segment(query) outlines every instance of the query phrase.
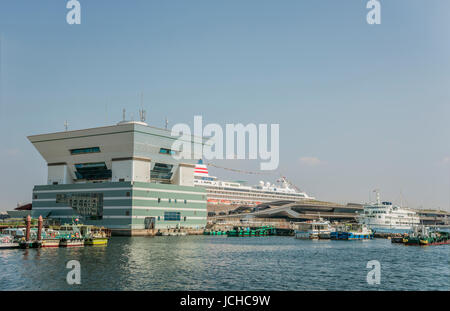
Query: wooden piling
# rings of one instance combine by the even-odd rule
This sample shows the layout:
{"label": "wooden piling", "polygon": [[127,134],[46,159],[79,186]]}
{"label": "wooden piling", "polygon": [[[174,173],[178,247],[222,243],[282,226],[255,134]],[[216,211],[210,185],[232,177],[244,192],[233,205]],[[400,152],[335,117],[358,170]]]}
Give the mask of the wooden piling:
{"label": "wooden piling", "polygon": [[26,240],[27,242],[30,241],[30,237],[31,225],[31,217],[29,214],[26,219]]}
{"label": "wooden piling", "polygon": [[42,216],[39,216],[38,221],[38,226],[37,237],[37,241],[40,241],[41,239],[42,230],[43,224],[43,220]]}

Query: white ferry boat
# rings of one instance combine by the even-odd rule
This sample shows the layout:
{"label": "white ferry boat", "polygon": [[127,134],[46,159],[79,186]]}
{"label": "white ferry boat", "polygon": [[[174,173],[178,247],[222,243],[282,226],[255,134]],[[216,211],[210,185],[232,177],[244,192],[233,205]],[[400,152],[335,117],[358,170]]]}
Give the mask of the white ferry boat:
{"label": "white ferry boat", "polygon": [[294,233],[295,231],[295,238],[300,239],[330,239],[331,235],[334,230],[329,221],[324,220],[322,219],[313,221],[299,222],[294,224],[295,228]]}
{"label": "white ferry boat", "polygon": [[209,175],[207,166],[200,161],[195,167],[194,172],[194,186],[205,187],[207,192],[207,202],[209,206],[213,205],[236,206],[255,206],[259,204],[273,201],[286,200],[290,200],[297,201],[305,199],[315,199],[291,186],[285,178],[280,179],[281,186],[260,181],[259,185],[253,186],[247,186],[240,182],[231,182],[218,180],[217,177]]}
{"label": "white ferry boat", "polygon": [[400,233],[404,233],[412,230],[413,226],[420,224],[420,219],[416,212],[405,208],[394,205],[390,202],[381,202],[379,192],[377,192],[377,203],[365,205],[363,213],[358,216],[359,223],[366,225],[371,229],[378,232]]}

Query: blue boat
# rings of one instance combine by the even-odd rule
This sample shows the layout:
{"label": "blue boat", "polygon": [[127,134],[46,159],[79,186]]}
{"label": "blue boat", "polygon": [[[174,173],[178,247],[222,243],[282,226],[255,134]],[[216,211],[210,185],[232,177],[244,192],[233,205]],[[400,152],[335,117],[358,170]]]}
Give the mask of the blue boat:
{"label": "blue boat", "polygon": [[359,224],[347,224],[337,227],[335,231],[331,232],[331,239],[334,240],[369,240],[373,238],[373,233],[367,226]]}

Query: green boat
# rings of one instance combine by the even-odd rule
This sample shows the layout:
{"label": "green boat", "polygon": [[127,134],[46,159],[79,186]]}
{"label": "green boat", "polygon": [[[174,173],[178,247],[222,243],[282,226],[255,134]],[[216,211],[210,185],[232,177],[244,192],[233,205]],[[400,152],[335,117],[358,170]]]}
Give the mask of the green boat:
{"label": "green boat", "polygon": [[231,230],[226,233],[228,237],[255,237],[262,236],[275,235],[276,231],[276,229],[270,226],[261,226],[256,228],[242,227],[235,227]]}
{"label": "green boat", "polygon": [[414,228],[414,232],[403,239],[403,243],[406,245],[426,246],[433,245],[441,245],[450,244],[449,232],[435,231],[430,231],[429,227],[422,226]]}

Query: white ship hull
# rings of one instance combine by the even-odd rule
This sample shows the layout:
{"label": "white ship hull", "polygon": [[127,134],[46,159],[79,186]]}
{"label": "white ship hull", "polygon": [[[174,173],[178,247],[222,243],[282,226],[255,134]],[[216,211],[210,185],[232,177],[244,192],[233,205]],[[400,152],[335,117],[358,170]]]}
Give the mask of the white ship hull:
{"label": "white ship hull", "polygon": [[287,180],[284,178],[281,179],[282,185],[278,186],[273,184],[261,182],[256,186],[246,186],[240,182],[235,182],[219,181],[216,177],[208,175],[208,170],[205,164],[197,164],[194,171],[194,186],[203,187],[207,190],[207,202],[209,206],[226,206],[230,207],[245,206],[256,206],[262,203],[284,200],[297,201],[307,199],[314,199],[305,193],[291,187]]}
{"label": "white ship hull", "polygon": [[379,195],[377,195],[377,203],[365,205],[363,213],[358,219],[359,223],[366,225],[369,228],[374,231],[385,232],[406,232],[412,230],[413,227],[420,224],[419,216],[413,211],[408,209],[393,205],[389,202],[379,202]]}

